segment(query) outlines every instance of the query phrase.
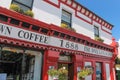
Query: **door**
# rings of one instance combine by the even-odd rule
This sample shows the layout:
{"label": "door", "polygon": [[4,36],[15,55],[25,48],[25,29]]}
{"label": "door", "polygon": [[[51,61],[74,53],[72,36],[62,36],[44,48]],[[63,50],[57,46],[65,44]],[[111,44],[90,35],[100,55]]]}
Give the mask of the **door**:
{"label": "door", "polygon": [[58,62],[58,69],[62,68],[67,70],[68,72],[66,80],[73,80],[74,74],[74,70],[73,63],[70,63]]}

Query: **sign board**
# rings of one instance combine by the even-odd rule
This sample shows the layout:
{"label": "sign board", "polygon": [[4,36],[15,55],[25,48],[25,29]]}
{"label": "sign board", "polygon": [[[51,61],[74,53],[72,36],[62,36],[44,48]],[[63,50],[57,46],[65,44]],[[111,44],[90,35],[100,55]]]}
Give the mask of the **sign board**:
{"label": "sign board", "polygon": [[99,49],[87,46],[85,46],[85,45],[70,41],[67,40],[54,37],[41,34],[40,33],[32,32],[28,30],[26,30],[12,26],[0,23],[0,36],[3,36],[12,38],[16,39],[30,42],[34,43],[47,45],[50,46],[58,47],[72,50],[81,51],[86,53],[99,55],[103,56],[112,57],[113,53],[108,51],[106,51]]}

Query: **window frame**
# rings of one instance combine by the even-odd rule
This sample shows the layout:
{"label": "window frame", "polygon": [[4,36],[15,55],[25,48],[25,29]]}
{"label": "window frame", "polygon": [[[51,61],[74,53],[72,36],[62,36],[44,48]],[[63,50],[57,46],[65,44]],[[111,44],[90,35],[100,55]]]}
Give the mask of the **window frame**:
{"label": "window frame", "polygon": [[94,27],[94,36],[96,37],[100,37],[99,32],[99,27],[95,26]]}
{"label": "window frame", "polygon": [[[61,20],[61,24],[64,23],[67,25],[69,25],[67,26],[71,28],[72,26],[72,13],[69,12],[63,9],[62,8]],[[62,15],[63,17],[63,10],[66,14],[64,15],[68,14],[70,18],[69,22],[68,22],[64,20],[63,21]]]}

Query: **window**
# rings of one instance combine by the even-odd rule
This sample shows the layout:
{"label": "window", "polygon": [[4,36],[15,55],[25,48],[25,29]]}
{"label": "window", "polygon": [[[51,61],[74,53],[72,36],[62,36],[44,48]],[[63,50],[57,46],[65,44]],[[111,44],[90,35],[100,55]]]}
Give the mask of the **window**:
{"label": "window", "polygon": [[15,4],[19,5],[23,10],[23,11],[30,10],[32,9],[33,1],[34,0],[13,0],[12,3]]}
{"label": "window", "polygon": [[72,17],[71,13],[68,12],[64,10],[62,10],[62,11],[61,23],[63,23],[67,25],[69,27],[71,27],[71,18],[72,20],[71,15]]}
{"label": "window", "polygon": [[95,26],[94,27],[94,33],[95,37],[99,37],[99,28]]}

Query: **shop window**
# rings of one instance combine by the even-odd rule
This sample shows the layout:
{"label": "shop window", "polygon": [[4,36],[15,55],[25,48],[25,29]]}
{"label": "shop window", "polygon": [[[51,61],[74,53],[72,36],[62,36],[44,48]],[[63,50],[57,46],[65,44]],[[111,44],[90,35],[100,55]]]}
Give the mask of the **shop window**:
{"label": "shop window", "polygon": [[30,24],[25,22],[23,22],[21,26],[25,28],[29,28],[30,26]]}
{"label": "shop window", "polygon": [[40,27],[38,26],[33,25],[32,28],[32,30],[39,31]]}
{"label": "shop window", "polygon": [[66,26],[71,27],[71,24],[72,14],[64,10],[62,10],[61,24],[62,24],[62,23],[68,25]]}
{"label": "shop window", "polygon": [[34,0],[12,0],[12,4],[16,4],[20,6],[23,11],[30,10],[32,9],[33,1]]}
{"label": "shop window", "polygon": [[10,23],[15,25],[19,25],[20,21],[15,19],[11,18]]}
{"label": "shop window", "polygon": [[96,80],[103,80],[102,77],[102,73],[103,75],[102,70],[102,63],[98,62],[96,64]]}
{"label": "shop window", "polygon": [[99,28],[95,26],[94,27],[94,35],[95,37],[99,37]]}
{"label": "shop window", "polygon": [[7,22],[8,18],[8,17],[1,14],[0,15],[0,20],[3,21]]}

